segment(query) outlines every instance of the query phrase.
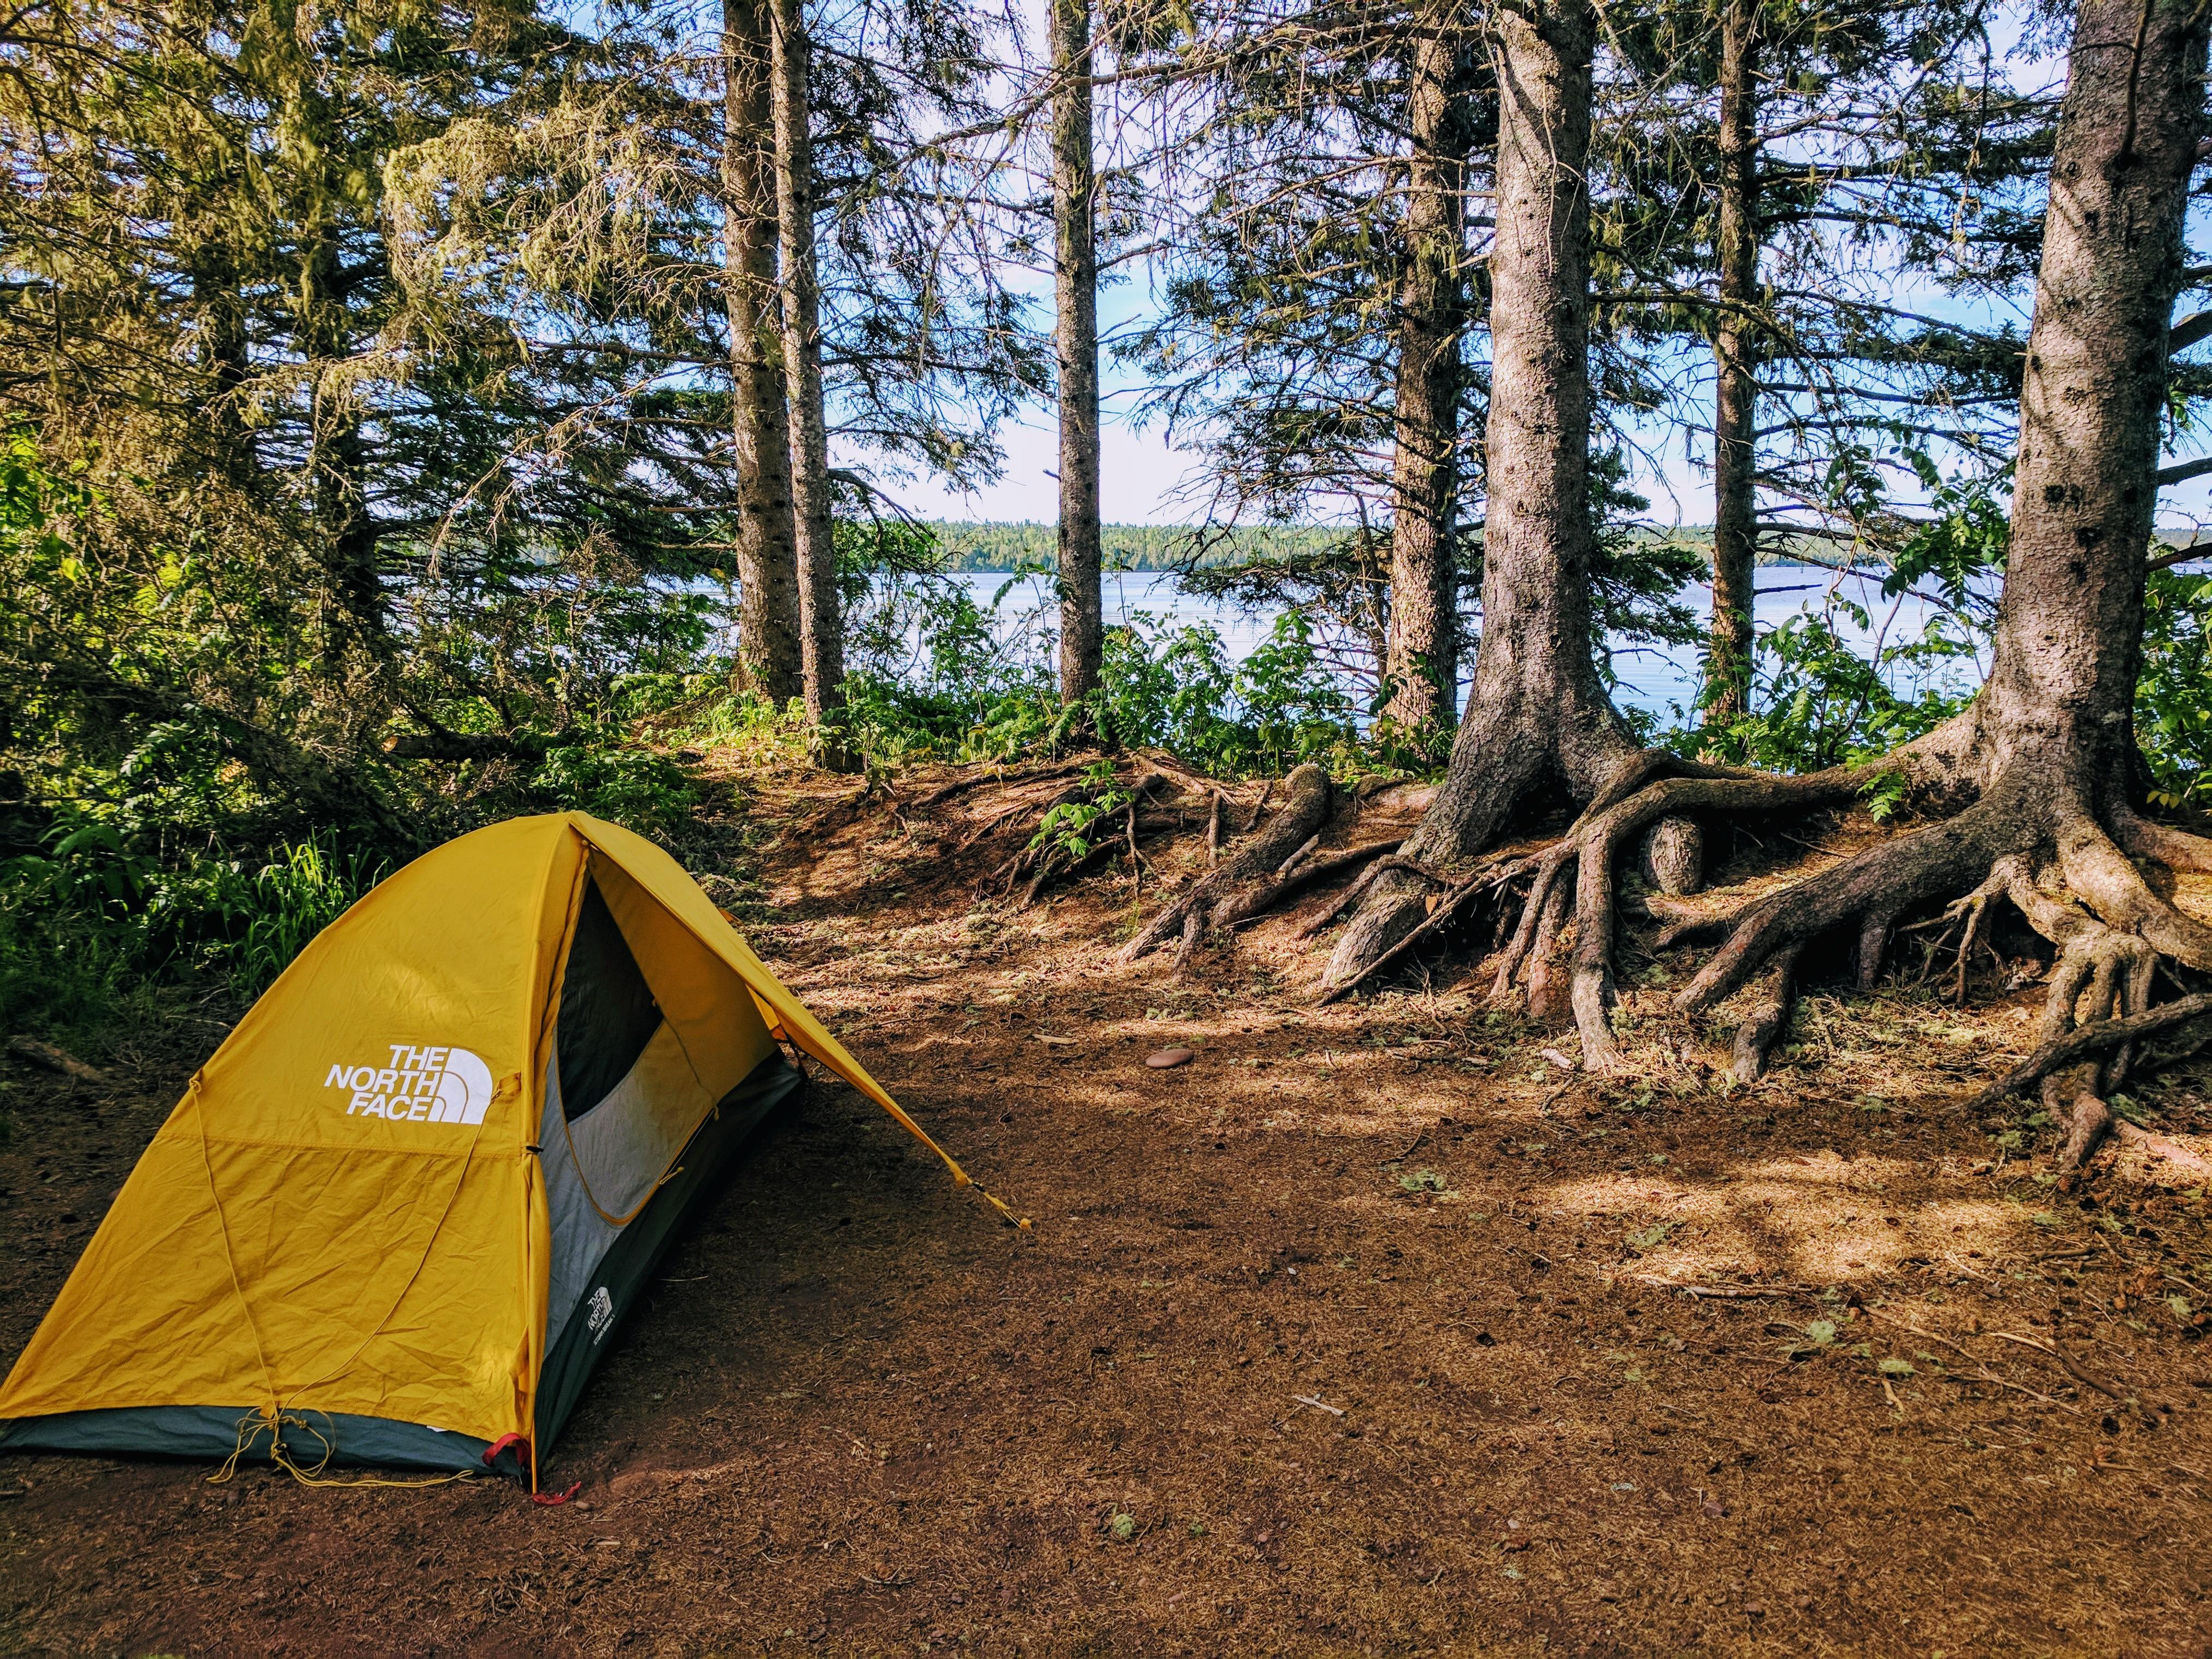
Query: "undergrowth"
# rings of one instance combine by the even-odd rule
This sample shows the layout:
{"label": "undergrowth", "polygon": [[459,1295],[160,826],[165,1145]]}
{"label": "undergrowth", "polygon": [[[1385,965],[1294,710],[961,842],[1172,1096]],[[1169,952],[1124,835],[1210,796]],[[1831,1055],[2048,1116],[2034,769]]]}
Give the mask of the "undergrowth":
{"label": "undergrowth", "polygon": [[[149,722],[117,722],[30,679],[14,708],[0,708],[0,1029],[89,1043],[140,1017],[151,987],[256,996],[318,932],[391,871],[446,837],[515,814],[576,808],[623,824],[719,869],[706,750],[804,765],[835,744],[878,775],[920,762],[1004,761],[1092,746],[1165,750],[1212,776],[1277,775],[1316,761],[1341,779],[1380,770],[1435,775],[1443,758],[1434,736],[1399,732],[1375,714],[1383,690],[1356,642],[1379,619],[1356,552],[1236,566],[1234,586],[1195,589],[1274,611],[1271,631],[1239,660],[1215,626],[1139,611],[1107,629],[1099,688],[1073,708],[1058,696],[1051,586],[1017,570],[985,597],[950,577],[927,526],[839,522],[849,677],[834,732],[741,690],[714,602],[697,582],[650,580],[586,547],[417,584],[396,600],[421,648],[398,672],[404,711],[349,750],[327,746],[343,711],[302,703],[297,746],[252,746],[233,691],[174,697]],[[1760,639],[1751,713],[1717,730],[1699,708],[1644,725],[1648,740],[1794,773],[1881,753],[1942,720],[1970,696],[1987,659],[2007,520],[1990,489],[1930,483],[1937,511],[1891,556],[1881,588],[1887,619],[1836,586]],[[123,532],[106,498],[12,430],[0,449],[0,642],[27,663],[58,630],[104,644],[124,678],[161,687],[218,685],[210,667],[258,663],[283,680],[305,647],[216,603],[212,570],[190,552],[115,559]],[[2204,806],[2212,762],[2212,575],[2166,569],[2149,576],[2136,726],[2155,803]],[[1614,571],[1605,624],[1629,640],[1676,641],[1690,623],[1650,599],[1680,586],[1686,553]],[[1073,851],[1109,813],[1103,795],[1048,826]],[[459,762],[383,757],[424,738],[485,744]],[[1908,596],[1927,617],[1916,633],[1895,629]],[[314,769],[327,752],[350,794]]]}
{"label": "undergrowth", "polygon": [[0,862],[0,1027],[99,1044],[103,1032],[135,1023],[165,986],[225,989],[242,1005],[271,984],[303,947],[387,872],[364,854],[343,852],[327,835],[283,845],[263,863],[189,854],[165,861],[133,850],[115,827],[94,822],[55,827],[41,848]]}

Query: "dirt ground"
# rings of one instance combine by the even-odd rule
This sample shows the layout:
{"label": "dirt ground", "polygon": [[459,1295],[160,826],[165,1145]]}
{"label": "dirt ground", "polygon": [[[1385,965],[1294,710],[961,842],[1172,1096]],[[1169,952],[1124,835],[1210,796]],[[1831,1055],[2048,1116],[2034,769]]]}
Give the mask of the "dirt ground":
{"label": "dirt ground", "polygon": [[[724,835],[722,893],[758,949],[977,1177],[1036,1218],[1014,1231],[851,1091],[823,1088],[758,1147],[615,1346],[546,1471],[580,1500],[553,1509],[489,1478],[421,1490],[308,1490],[264,1468],[216,1486],[199,1465],[42,1456],[0,1459],[0,1651],[72,1655],[1218,1655],[1611,1654],[2204,1655],[2212,1651],[2212,1321],[2204,1190],[2142,1185],[2140,1162],[2063,1190],[2032,1101],[1970,1117],[1965,1097],[2025,1048],[2040,988],[2000,963],[1962,1013],[1908,970],[1870,995],[1816,991],[1770,1077],[1747,1088],[1726,1078],[1729,1015],[1690,1026],[1664,1000],[1695,956],[1628,957],[1634,1076],[1596,1080],[1564,1065],[1571,1037],[1489,1011],[1464,957],[1361,1001],[1313,1006],[1324,951],[1277,916],[1203,952],[1181,984],[1111,950],[1202,850],[1157,844],[1133,904],[1127,872],[1103,874],[1025,911],[976,892],[1025,823],[958,849],[1022,785],[914,805],[938,777],[899,781],[896,811],[842,781],[756,778]],[[105,1087],[7,1069],[13,1140],[0,1154],[0,1364],[12,1361],[218,1024],[205,1011],[120,1042]],[[2153,1127],[2184,1134],[2212,1127],[2203,1066],[2186,1065],[2133,1095]],[[1768,843],[1802,867],[1869,827],[1796,823]],[[1778,860],[1748,840],[1722,881],[1772,880]],[[1171,1043],[1198,1051],[1177,1070],[1144,1064]],[[1373,811],[1336,838],[1370,839],[1391,821]]]}

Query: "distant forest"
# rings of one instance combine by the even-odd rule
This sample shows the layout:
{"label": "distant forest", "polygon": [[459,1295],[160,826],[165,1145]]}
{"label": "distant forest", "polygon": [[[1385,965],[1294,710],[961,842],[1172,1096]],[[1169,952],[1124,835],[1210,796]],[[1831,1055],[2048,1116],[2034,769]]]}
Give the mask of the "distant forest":
{"label": "distant forest", "polygon": [[[1105,524],[1102,527],[1103,563],[1109,570],[1153,571],[1179,568],[1197,562],[1326,551],[1349,533],[1342,527],[1290,526],[1204,531],[1188,526]],[[1057,527],[1048,522],[943,522],[928,526],[945,555],[945,568],[953,571],[994,572],[1054,566]]]}
{"label": "distant forest", "polygon": [[[1202,565],[1260,556],[1325,553],[1354,532],[1350,526],[1291,526],[1203,529],[1187,526],[1104,524],[1102,527],[1103,564],[1109,570],[1152,571],[1182,568],[1195,562]],[[1057,528],[1051,523],[938,521],[928,526],[945,556],[944,569],[957,572],[1004,572],[1026,568],[1053,568]],[[1674,542],[1708,555],[1712,537],[1709,526],[1688,526],[1668,531],[1639,530],[1637,534]],[[1827,547],[1801,547],[1789,550],[1762,550],[1759,562],[1836,562]]]}

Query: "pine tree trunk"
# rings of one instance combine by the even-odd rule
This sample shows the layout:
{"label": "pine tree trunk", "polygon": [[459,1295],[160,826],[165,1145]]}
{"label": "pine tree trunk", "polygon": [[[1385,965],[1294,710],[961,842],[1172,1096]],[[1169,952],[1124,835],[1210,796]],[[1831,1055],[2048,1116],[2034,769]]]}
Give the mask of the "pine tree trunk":
{"label": "pine tree trunk", "polygon": [[788,419],[781,367],[771,42],[767,0],[724,0],[722,49],[726,81],[722,181],[724,190],[726,285],[732,360],[732,419],[738,514],[736,562],[740,590],[738,683],[780,707],[804,693]]}
{"label": "pine tree trunk", "polygon": [[1092,100],[1090,0],[1052,0],[1052,70],[1058,83],[1053,103],[1053,195],[1055,231],[1055,292],[1060,434],[1057,576],[1060,609],[1060,680],[1063,701],[1071,702],[1091,693],[1099,679],[1103,644],[1099,481],[1100,470]]}
{"label": "pine tree trunk", "polygon": [[803,0],[769,0],[774,50],[774,107],[777,161],[777,200],[781,245],[781,322],[794,506],[795,553],[804,693],[809,719],[818,726],[843,703],[842,626],[831,520],[826,418],[822,372],[817,258],[814,231],[814,171],[810,125],[811,46],[805,33]]}
{"label": "pine tree trunk", "polygon": [[1708,728],[1724,728],[1747,714],[1753,665],[1756,557],[1755,414],[1758,353],[1752,310],[1757,301],[1759,248],[1757,106],[1758,0],[1729,0],[1723,17],[1716,253],[1721,307],[1714,336],[1715,369],[1713,593],[1704,720]]}
{"label": "pine tree trunk", "polygon": [[[2136,818],[2128,799],[2147,550],[2153,526],[2172,306],[2184,280],[2184,227],[2203,118],[2204,21],[2193,0],[2086,0],[2078,15],[2051,179],[2023,386],[2007,574],[1989,679],[1970,710],[1895,757],[1892,763],[1920,784],[1972,798],[1956,815],[1871,849],[1753,905],[1680,996],[1686,1009],[1703,1010],[1808,940],[1857,924],[1862,984],[1870,983],[1893,919],[1947,896],[1966,920],[1958,973],[1962,991],[1984,906],[2001,896],[2057,949],[2042,1026],[2047,1041],[2084,1022],[2142,1012],[2160,956],[2212,972],[2212,928],[2173,905],[2143,872],[2154,861],[2174,870],[2212,871],[2212,842]],[[2078,1161],[2110,1120],[2107,1093],[2128,1061],[2119,1058],[2056,1073],[2044,1081],[2045,1103],[2070,1124],[2063,1161]]]}
{"label": "pine tree trunk", "polygon": [[[1594,659],[1590,586],[1594,548],[1589,499],[1589,200],[1584,179],[1590,128],[1594,17],[1588,5],[1570,0],[1531,16],[1513,9],[1496,13],[1494,51],[1500,100],[1495,241],[1491,260],[1492,366],[1487,441],[1487,497],[1481,632],[1471,694],[1443,784],[1403,855],[1434,867],[1484,851],[1540,791],[1586,801],[1638,753],[1599,683]],[[1327,978],[1334,985],[1355,978],[1424,917],[1431,884],[1395,872],[1376,882],[1334,954]]]}
{"label": "pine tree trunk", "polygon": [[1428,33],[1415,46],[1408,99],[1411,138],[1399,299],[1389,623],[1385,670],[1393,691],[1386,713],[1413,733],[1431,733],[1453,724],[1457,690],[1455,518],[1458,477],[1456,461],[1462,379],[1459,352],[1465,312],[1462,268],[1464,170],[1470,125],[1456,106],[1463,98],[1446,10],[1432,7],[1422,20]]}
{"label": "pine tree trunk", "polygon": [[2131,754],[2133,697],[2139,665],[2145,561],[2153,528],[2171,310],[2184,278],[2184,216],[2203,118],[2203,32],[2197,13],[2181,0],[2087,0],[2080,11],[2057,146],[2022,398],[2008,561],[1990,678],[1979,701],[1983,775],[1992,778],[2025,761],[2046,772],[2045,784],[2110,805],[2122,805]]}
{"label": "pine tree trunk", "polygon": [[[1489,844],[1541,773],[1553,771],[1571,793],[1586,799],[1632,750],[1595,673],[1591,589],[1594,544],[1589,493],[1589,437],[1590,427],[1588,160],[1595,21],[1589,6],[1568,0],[1532,20],[1517,11],[1501,14],[1498,45],[1500,105],[1496,238],[1492,258],[1492,386],[1488,422],[1483,633],[1468,717],[1445,787],[1422,833],[1425,845],[1464,854]],[[1543,742],[1523,760],[1486,766],[1503,732],[1538,733]]]}
{"label": "pine tree trunk", "polygon": [[[321,91],[310,88],[289,113],[298,125],[302,147],[316,156],[323,173],[318,183],[323,194],[299,230],[301,270],[295,333],[308,377],[310,439],[308,471],[327,611],[322,653],[328,671],[344,675],[349,648],[358,647],[381,665],[392,657],[386,594],[379,566],[380,531],[368,506],[368,452],[362,424],[362,405],[349,367],[356,349],[341,244],[343,231],[331,204],[343,200],[339,176],[345,171],[343,115]],[[365,715],[366,702],[353,706]]]}

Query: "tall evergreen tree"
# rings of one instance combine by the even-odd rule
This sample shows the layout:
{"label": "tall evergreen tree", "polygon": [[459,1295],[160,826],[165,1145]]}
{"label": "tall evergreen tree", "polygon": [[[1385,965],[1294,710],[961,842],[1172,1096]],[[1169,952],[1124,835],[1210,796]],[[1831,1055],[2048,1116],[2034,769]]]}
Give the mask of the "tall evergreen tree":
{"label": "tall evergreen tree", "polygon": [[1051,162],[1059,443],[1059,526],[1056,580],[1060,599],[1060,684],[1062,700],[1072,703],[1089,696],[1099,682],[1103,638],[1101,580],[1099,379],[1097,301],[1098,271],[1095,222],[1098,184],[1094,155],[1093,44],[1091,0],[1053,0],[1050,9]]}
{"label": "tall evergreen tree", "polygon": [[[2019,342],[1958,320],[1917,314],[1899,303],[1898,278],[1911,272],[1964,300],[2007,301],[2025,291],[2035,228],[2031,203],[2049,143],[2047,106],[2003,84],[1989,45],[1985,9],[1950,0],[1831,0],[1809,7],[1722,0],[1707,9],[1651,9],[1631,19],[1601,165],[1613,194],[1603,240],[1624,269],[1619,303],[1626,346],[1665,360],[1689,341],[1710,350],[1710,381],[1678,383],[1667,412],[1698,425],[1696,399],[1709,410],[1713,595],[1703,703],[1709,744],[1731,748],[1730,729],[1750,711],[1755,566],[1762,549],[1807,539],[1893,551],[1906,530],[1894,504],[1941,456],[1993,468],[2009,446],[2003,409],[2016,394]],[[1900,412],[1916,403],[1943,414],[1922,437],[1901,430]]]}
{"label": "tall evergreen tree", "polygon": [[1410,63],[1406,99],[1408,141],[1395,324],[1397,363],[1392,404],[1393,442],[1389,629],[1383,672],[1392,695],[1384,712],[1407,732],[1422,735],[1453,724],[1457,694],[1459,453],[1465,372],[1463,336],[1467,322],[1465,204],[1469,154],[1474,137],[1468,43],[1452,7],[1426,3],[1409,19]]}
{"label": "tall evergreen tree", "polygon": [[778,214],[781,250],[781,354],[788,406],[803,683],[808,716],[818,726],[844,702],[842,623],[832,526],[827,416],[823,376],[818,261],[814,226],[817,205],[813,159],[811,47],[801,0],[771,0]]}
{"label": "tall evergreen tree", "polygon": [[1350,984],[1426,915],[1437,879],[1422,872],[1484,851],[1540,791],[1562,789],[1577,801],[1592,799],[1637,752],[1599,680],[1593,658],[1589,227],[1588,173],[1596,18],[1580,0],[1559,0],[1540,9],[1501,11],[1492,21],[1493,64],[1500,110],[1496,167],[1496,229],[1490,258],[1492,365],[1486,447],[1482,639],[1472,690],[1443,788],[1407,848],[1407,867],[1377,880],[1331,957],[1330,981]]}
{"label": "tall evergreen tree", "polygon": [[784,380],[775,104],[776,74],[769,0],[722,0],[725,110],[721,160],[733,460],[737,474],[737,572],[742,599],[739,643],[741,680],[776,706],[803,696],[802,626],[789,410]]}

